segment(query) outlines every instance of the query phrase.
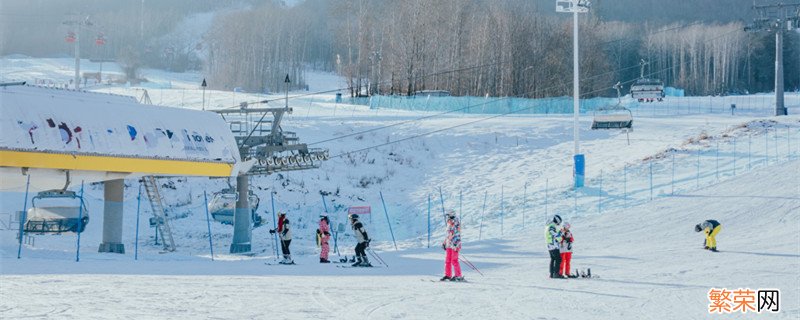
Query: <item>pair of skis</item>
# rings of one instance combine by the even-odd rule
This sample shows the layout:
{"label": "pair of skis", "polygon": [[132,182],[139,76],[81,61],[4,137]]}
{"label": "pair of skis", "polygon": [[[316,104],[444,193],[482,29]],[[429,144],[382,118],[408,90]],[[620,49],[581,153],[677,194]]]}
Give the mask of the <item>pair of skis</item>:
{"label": "pair of skis", "polygon": [[[569,275],[565,278],[561,278],[561,279],[565,279],[570,278],[568,279],[585,278],[593,278],[590,267],[585,270],[587,271],[582,271],[577,269],[575,270],[575,274],[571,274]],[[560,277],[555,277],[558,278]]]}

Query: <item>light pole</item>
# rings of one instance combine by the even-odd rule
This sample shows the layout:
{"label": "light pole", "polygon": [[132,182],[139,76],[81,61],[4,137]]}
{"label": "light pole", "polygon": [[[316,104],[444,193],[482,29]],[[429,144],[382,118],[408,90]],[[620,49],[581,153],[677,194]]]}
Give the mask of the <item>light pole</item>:
{"label": "light pole", "polygon": [[584,183],[585,167],[585,157],[580,152],[578,119],[579,119],[579,50],[578,13],[587,13],[591,4],[588,0],[556,0],[556,12],[573,13],[573,92],[574,130],[574,169],[573,173],[574,179],[574,187],[577,188],[583,187]]}

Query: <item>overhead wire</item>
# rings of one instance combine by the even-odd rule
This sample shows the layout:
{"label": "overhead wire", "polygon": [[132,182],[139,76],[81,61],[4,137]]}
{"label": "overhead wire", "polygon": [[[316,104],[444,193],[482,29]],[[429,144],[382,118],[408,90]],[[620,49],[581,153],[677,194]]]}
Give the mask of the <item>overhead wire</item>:
{"label": "overhead wire", "polygon": [[[435,130],[388,142],[351,151],[347,151],[331,157],[332,158],[340,157],[354,153],[358,153],[392,144],[410,140],[436,133],[456,128],[505,116],[507,115],[529,110],[537,106],[531,106],[479,119],[456,125]],[[605,87],[593,91],[581,93],[581,96],[586,96],[614,88],[613,87]],[[728,36],[740,30],[735,30],[706,40],[706,42],[714,41],[720,38]],[[678,65],[674,65],[666,68],[649,73],[648,76],[670,70],[678,67]],[[638,77],[622,82],[623,83],[631,83],[639,79]],[[495,100],[497,101],[510,98],[512,97],[505,97]],[[486,103],[483,103],[468,107],[472,107],[482,105]],[[365,130],[369,132],[376,130]]]}

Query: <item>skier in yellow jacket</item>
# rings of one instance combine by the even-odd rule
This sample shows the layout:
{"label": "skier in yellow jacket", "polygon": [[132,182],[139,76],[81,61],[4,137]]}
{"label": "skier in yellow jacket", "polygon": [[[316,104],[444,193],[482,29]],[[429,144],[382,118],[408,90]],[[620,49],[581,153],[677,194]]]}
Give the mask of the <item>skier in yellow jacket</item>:
{"label": "skier in yellow jacket", "polygon": [[695,226],[695,231],[697,232],[704,231],[706,236],[705,243],[705,249],[717,252],[715,236],[720,232],[721,228],[721,224],[716,220],[707,220]]}

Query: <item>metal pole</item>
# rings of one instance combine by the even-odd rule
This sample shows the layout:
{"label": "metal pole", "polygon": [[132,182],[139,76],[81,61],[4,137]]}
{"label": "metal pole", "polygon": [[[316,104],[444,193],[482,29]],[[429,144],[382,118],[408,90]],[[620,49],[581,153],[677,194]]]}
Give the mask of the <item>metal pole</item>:
{"label": "metal pole", "polygon": [[24,200],[22,215],[20,219],[19,226],[19,240],[18,253],[17,258],[20,259],[21,257],[21,250],[24,234],[24,228],[25,220],[27,220],[27,204],[29,191],[30,179],[30,173],[28,173],[27,177],[25,197]]}
{"label": "metal pole", "polygon": [[439,191],[440,195],[441,206],[443,217],[444,219],[446,215],[445,211],[444,202],[444,200],[443,195],[441,187],[439,187]]}
{"label": "metal pole", "polygon": [[576,155],[580,154],[579,133],[578,121],[579,117],[579,50],[578,10],[573,11],[573,105],[574,117],[573,122],[574,128],[574,154]]}
{"label": "metal pole", "polygon": [[75,25],[76,25],[75,38],[75,51],[74,49],[75,57],[75,64],[74,85],[74,89],[78,91],[80,84],[80,37],[82,22],[78,21]]}
{"label": "metal pole", "polygon": [[207,221],[208,234],[209,246],[211,257],[212,262],[214,259],[213,246],[211,229],[210,222],[210,217],[208,208],[208,204],[207,193],[204,189],[204,204]]}
{"label": "metal pole", "polygon": [[578,189],[576,188],[575,187],[573,196],[574,202],[574,216],[577,216],[578,212],[577,198],[578,196]]}
{"label": "metal pole", "polygon": [[584,155],[580,153],[579,118],[580,106],[580,102],[579,98],[580,94],[579,83],[579,35],[578,12],[577,8],[573,6],[573,106],[574,120],[573,118],[574,141],[575,147],[573,160],[574,162],[574,185],[576,189],[584,186],[585,166],[585,159]]}
{"label": "metal pole", "polygon": [[[324,194],[321,194],[323,206],[326,213],[328,212],[328,210]],[[273,209],[274,211],[274,208]]]}
{"label": "metal pole", "polygon": [[[277,215],[275,209],[274,195],[274,191],[271,190],[270,193],[271,197],[271,201],[273,216],[273,230],[277,230],[276,231],[274,235],[274,244],[276,256],[276,260],[279,256],[278,245],[279,241],[278,240],[277,224]],[[323,198],[324,200],[324,195]]]}
{"label": "metal pole", "polygon": [[431,230],[431,219],[430,221],[431,213],[431,197],[429,193],[428,195],[428,209],[427,214],[428,212],[427,220],[428,240],[428,248],[430,248]]}
{"label": "metal pole", "polygon": [[486,205],[487,198],[488,194],[488,191],[485,191],[484,201],[483,204],[483,208],[481,213],[479,231],[479,242],[482,238],[483,218],[484,216]]}
{"label": "metal pole", "polygon": [[788,115],[787,110],[784,105],[784,81],[783,58],[783,27],[779,25],[776,29],[776,54],[775,71],[775,86],[776,104],[775,115],[777,116]]}
{"label": "metal pole", "polygon": [[388,210],[387,210],[382,192],[379,191],[379,192],[384,210],[385,214],[392,238],[396,252],[398,249],[396,243],[395,236],[394,238],[393,232],[389,218],[388,214]]}
{"label": "metal pole", "polygon": [[80,203],[79,204],[79,211],[78,224],[77,233],[76,256],[76,262],[80,262],[80,242],[83,225],[82,222],[82,216],[84,204],[83,196],[84,194],[84,181],[81,182],[81,187],[79,199]]}
{"label": "metal pole", "polygon": [[652,202],[653,198],[653,173],[652,166],[652,162],[653,161],[649,162],[649,175],[650,193],[650,199]]}
{"label": "metal pole", "polygon": [[135,245],[134,243],[135,251],[135,257],[134,255],[135,260],[138,260],[138,241],[139,235],[140,215],[140,211],[141,197],[142,185],[140,181],[138,196],[137,194],[137,204],[136,219],[135,240]]}

